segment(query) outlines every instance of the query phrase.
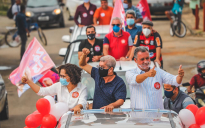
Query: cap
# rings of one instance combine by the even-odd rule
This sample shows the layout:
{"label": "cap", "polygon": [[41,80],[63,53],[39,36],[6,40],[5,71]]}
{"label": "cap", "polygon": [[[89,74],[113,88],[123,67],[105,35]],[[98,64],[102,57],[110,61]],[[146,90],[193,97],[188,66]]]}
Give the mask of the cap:
{"label": "cap", "polygon": [[142,22],[142,25],[146,25],[153,26],[153,22],[148,20],[146,20]]}

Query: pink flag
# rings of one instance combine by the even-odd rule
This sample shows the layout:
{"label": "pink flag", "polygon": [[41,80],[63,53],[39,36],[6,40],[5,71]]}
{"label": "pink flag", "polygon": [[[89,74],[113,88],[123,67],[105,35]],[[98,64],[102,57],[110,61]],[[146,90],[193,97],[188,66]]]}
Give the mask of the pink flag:
{"label": "pink flag", "polygon": [[152,21],[149,7],[147,1],[148,0],[140,0],[140,1],[137,6],[137,7],[140,11],[143,17],[143,20],[148,20]]}
{"label": "pink flag", "polygon": [[[18,88],[20,84],[21,85],[22,85],[21,80],[22,76],[24,76],[26,71],[26,73],[29,78],[30,79],[34,81],[32,82],[37,82],[48,70],[55,66],[55,65],[45,50],[41,45],[35,37],[30,43],[25,52],[18,68],[17,68],[10,74],[9,78],[12,84],[16,85]],[[23,92],[26,90],[22,91]],[[22,87],[23,89],[23,86]]]}
{"label": "pink flag", "polygon": [[[125,27],[125,13],[122,2],[121,0],[116,0],[115,3],[112,15],[112,18],[111,19],[113,19],[114,17],[118,17],[121,18],[121,19],[123,23],[123,27]],[[112,20],[111,21],[110,24],[109,32],[113,31],[112,30]]]}

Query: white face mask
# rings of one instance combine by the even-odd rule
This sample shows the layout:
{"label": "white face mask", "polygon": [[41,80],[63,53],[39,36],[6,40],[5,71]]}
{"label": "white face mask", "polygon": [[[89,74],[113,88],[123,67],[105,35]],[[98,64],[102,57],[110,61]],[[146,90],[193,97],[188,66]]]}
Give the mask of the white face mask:
{"label": "white face mask", "polygon": [[148,37],[150,35],[151,31],[150,29],[146,28],[142,30],[144,35],[146,36],[144,37]]}
{"label": "white face mask", "polygon": [[139,66],[142,70],[144,70],[148,69],[151,63],[149,62],[151,61],[146,61],[142,64],[137,66]]}

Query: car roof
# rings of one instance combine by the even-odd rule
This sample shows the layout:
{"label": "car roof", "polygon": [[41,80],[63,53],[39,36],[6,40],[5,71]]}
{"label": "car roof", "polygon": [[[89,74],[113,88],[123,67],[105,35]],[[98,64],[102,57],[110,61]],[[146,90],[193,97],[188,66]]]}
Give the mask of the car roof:
{"label": "car roof", "polygon": [[[99,128],[110,127],[108,128],[113,127],[123,128],[125,127],[130,128],[134,127],[139,128],[139,127],[148,128],[171,128],[171,125],[175,125],[178,128],[182,126],[180,120],[178,116],[175,112],[168,110],[162,110],[152,109],[148,110],[138,109],[114,109],[112,113],[105,113],[103,109],[94,109],[92,110],[84,110],[79,114],[75,115],[71,112],[66,113],[62,116],[60,121],[59,123],[62,127],[63,128],[70,128],[77,127],[90,128],[90,126],[95,126]],[[67,123],[67,127],[66,126]]]}

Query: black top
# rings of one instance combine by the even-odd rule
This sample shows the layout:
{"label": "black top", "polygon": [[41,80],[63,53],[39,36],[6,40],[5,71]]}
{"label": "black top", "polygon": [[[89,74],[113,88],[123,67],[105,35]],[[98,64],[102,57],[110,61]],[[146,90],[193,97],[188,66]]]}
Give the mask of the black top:
{"label": "black top", "polygon": [[88,42],[88,39],[87,39],[83,41],[82,41],[79,46],[79,52],[82,52],[83,47],[84,48],[88,48],[90,51],[90,53],[86,56],[90,58],[88,62],[92,62],[93,55],[94,56],[104,55],[103,54],[103,41],[98,39],[95,39],[95,42],[93,46]]}

